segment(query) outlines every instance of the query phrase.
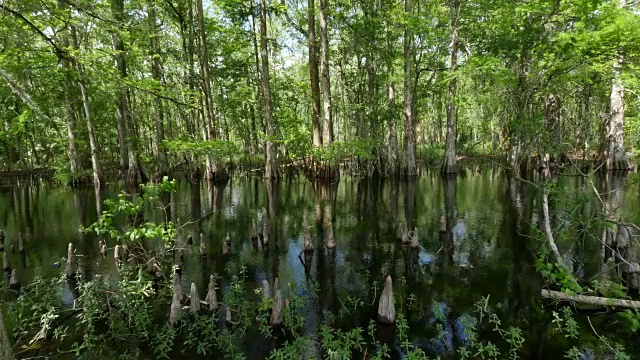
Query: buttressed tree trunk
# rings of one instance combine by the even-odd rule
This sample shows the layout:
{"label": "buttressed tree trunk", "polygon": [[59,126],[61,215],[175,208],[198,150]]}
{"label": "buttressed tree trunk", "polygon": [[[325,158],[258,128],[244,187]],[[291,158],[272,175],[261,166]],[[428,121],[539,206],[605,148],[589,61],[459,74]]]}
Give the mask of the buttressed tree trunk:
{"label": "buttressed tree trunk", "polygon": [[316,55],[315,32],[315,5],[314,0],[308,0],[308,32],[309,66],[312,101],[312,121],[313,143],[314,147],[318,147],[322,145],[322,133],[320,119],[320,91],[318,81],[318,68]]}
{"label": "buttressed tree trunk", "polygon": [[[126,147],[128,169],[127,176],[127,182],[137,184],[142,183],[142,176],[140,168],[138,164],[136,150],[136,138],[134,131],[131,112],[129,87],[124,83],[128,76],[127,72],[126,51],[124,44],[117,29],[112,34],[113,44],[117,69],[119,78],[117,88],[118,127],[120,133],[124,135]],[[111,0],[111,10],[114,21],[121,27],[124,22],[124,0]]]}
{"label": "buttressed tree trunk", "polygon": [[[416,175],[416,151],[414,118],[412,109],[413,99],[413,95],[412,82],[414,78],[413,73],[414,69],[413,38],[412,27],[409,24],[405,25],[404,38],[404,102],[403,108],[404,114],[404,128],[405,132],[404,139],[404,175],[410,177]],[[413,10],[412,0],[405,0],[405,16],[408,17],[412,16]]]}
{"label": "buttressed tree trunk", "polygon": [[446,153],[442,166],[442,173],[448,174],[457,172],[456,150],[456,104],[457,82],[456,73],[458,60],[459,34],[459,30],[460,0],[451,0],[452,26],[450,64],[450,79],[448,93],[447,116]]}
{"label": "buttressed tree trunk", "polygon": [[278,177],[278,170],[275,157],[276,153],[275,145],[272,138],[275,134],[275,131],[272,116],[269,63],[267,41],[267,27],[266,0],[261,0],[260,5],[260,40],[262,71],[262,82],[264,98],[264,118],[266,130],[265,153],[265,170],[264,177],[269,179]]}

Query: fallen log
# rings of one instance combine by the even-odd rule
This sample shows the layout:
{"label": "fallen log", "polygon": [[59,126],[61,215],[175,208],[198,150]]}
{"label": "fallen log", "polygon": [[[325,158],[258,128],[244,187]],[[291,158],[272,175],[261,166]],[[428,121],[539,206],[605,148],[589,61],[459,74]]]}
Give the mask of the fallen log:
{"label": "fallen log", "polygon": [[541,294],[543,298],[548,298],[563,301],[568,301],[599,306],[606,306],[633,309],[640,309],[640,301],[610,298],[594,296],[580,295],[569,295],[559,291],[555,291],[546,289],[542,289]]}

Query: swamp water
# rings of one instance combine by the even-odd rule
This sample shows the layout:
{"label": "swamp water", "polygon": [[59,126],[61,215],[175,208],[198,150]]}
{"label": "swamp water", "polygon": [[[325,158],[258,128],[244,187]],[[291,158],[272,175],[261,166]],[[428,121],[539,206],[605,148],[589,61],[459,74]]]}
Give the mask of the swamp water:
{"label": "swamp water", "polygon": [[[185,254],[182,285],[185,292],[193,281],[202,299],[205,295],[210,273],[220,274],[218,297],[222,297],[229,287],[228,272],[239,273],[243,266],[249,297],[264,279],[272,283],[277,276],[285,295],[289,284],[295,283],[301,296],[305,296],[311,287],[317,287],[318,296],[306,318],[304,327],[308,337],[317,338],[319,325],[331,317],[338,327],[346,330],[359,326],[366,330],[370,320],[374,319],[385,274],[393,277],[397,312],[405,314],[409,327],[408,340],[433,357],[440,355],[456,358],[452,353],[468,340],[464,329],[471,322],[478,303],[486,299],[504,325],[520,326],[525,341],[521,354],[528,359],[561,359],[567,347],[562,338],[549,336],[549,316],[544,316],[539,295],[543,283],[534,266],[540,243],[530,236],[541,214],[539,195],[532,187],[508,177],[498,167],[463,171],[456,179],[444,180],[435,172],[429,172],[413,181],[366,180],[344,177],[336,185],[319,188],[302,178],[286,179],[267,186],[261,179],[235,177],[223,186],[210,187],[205,184],[179,183],[176,192],[164,199],[166,206],[152,214],[158,222],[163,216],[183,224],[181,237],[193,236],[194,244]],[[93,235],[82,235],[77,229],[95,222],[102,200],[115,197],[122,188],[113,183],[97,195],[93,189],[74,190],[46,185],[0,187],[0,227],[6,234],[5,246],[8,252],[21,233],[27,254],[9,253],[9,262],[18,268],[21,282],[26,284],[37,275],[53,275],[62,272],[68,243],[74,244],[87,276],[110,273],[117,277],[113,257],[113,244],[109,244],[109,256],[103,260],[98,251],[98,239]],[[579,247],[565,250],[572,255],[576,273],[587,280],[597,272],[600,244],[584,244]],[[252,219],[258,224],[262,207],[267,209],[271,227],[269,252],[253,248],[251,240]],[[637,190],[619,185],[620,211],[627,221],[640,222]],[[273,347],[254,333],[241,346],[248,359],[263,359]],[[401,245],[396,237],[398,223],[407,223],[409,229],[418,228],[420,250]],[[377,336],[391,347],[394,359],[402,357],[402,345],[394,335],[396,328],[381,326]],[[309,217],[310,233],[315,250],[311,258],[298,257],[303,248],[303,215],[306,210]],[[323,225],[327,217],[332,220],[336,249],[330,252],[324,248],[326,233]],[[207,246],[207,262],[197,256],[200,232],[204,234]],[[566,187],[583,186],[583,178],[569,177],[558,181]],[[57,290],[71,307],[74,294],[66,287]],[[225,257],[221,251],[227,232],[231,239],[231,254]],[[503,341],[490,329],[484,329],[481,336],[497,343]],[[606,320],[593,317],[595,326],[606,333]],[[441,215],[447,220],[447,235],[439,233]]]}

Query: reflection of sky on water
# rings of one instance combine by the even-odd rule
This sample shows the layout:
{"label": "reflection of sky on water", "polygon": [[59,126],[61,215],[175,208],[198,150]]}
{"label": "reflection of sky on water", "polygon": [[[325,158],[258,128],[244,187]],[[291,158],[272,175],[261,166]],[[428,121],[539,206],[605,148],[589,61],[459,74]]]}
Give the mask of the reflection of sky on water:
{"label": "reflection of sky on water", "polygon": [[437,324],[441,324],[444,332],[444,336],[436,336],[428,345],[431,351],[438,354],[443,354],[464,345],[467,341],[466,328],[476,322],[474,318],[468,314],[463,314],[455,318],[452,326],[449,318],[451,310],[447,304],[443,302],[436,302],[432,307],[432,316],[427,319],[427,324],[435,328]]}
{"label": "reflection of sky on water", "polygon": [[421,251],[419,254],[419,264],[422,265],[426,265],[431,264],[435,259],[436,261],[436,257],[430,253],[429,252]]}

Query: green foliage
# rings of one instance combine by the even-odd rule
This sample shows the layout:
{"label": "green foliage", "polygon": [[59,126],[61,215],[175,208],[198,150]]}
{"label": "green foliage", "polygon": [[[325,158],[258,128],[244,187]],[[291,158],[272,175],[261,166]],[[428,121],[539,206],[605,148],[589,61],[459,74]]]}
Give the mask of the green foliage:
{"label": "green foliage", "polygon": [[236,144],[220,140],[196,141],[170,140],[172,141],[164,141],[163,146],[171,153],[179,156],[192,155],[198,157],[209,156],[213,162],[219,162],[224,163],[232,161],[240,152],[240,151]]}
{"label": "green foliage", "polygon": [[[142,215],[145,209],[153,207],[162,193],[175,191],[175,180],[170,180],[166,178],[159,184],[149,184],[141,186],[141,193],[132,196],[124,192],[119,193],[117,200],[108,199],[104,201],[107,208],[96,222],[82,230],[87,233],[92,232],[101,237],[107,238],[121,244],[138,244],[146,240],[157,240],[169,247],[173,246],[176,233],[176,228],[174,222],[166,222],[159,224],[150,221],[139,225],[135,223]],[[133,223],[129,220],[133,218]]]}
{"label": "green foliage", "polygon": [[546,246],[542,246],[540,253],[540,255],[536,261],[536,270],[548,284],[552,284],[556,285],[564,292],[570,295],[574,295],[583,291],[583,288],[579,284],[573,275],[571,269],[561,264],[547,262],[548,250]]}
{"label": "green foliage", "polygon": [[357,139],[346,141],[335,141],[327,146],[319,147],[314,149],[314,157],[323,161],[327,162],[332,165],[337,165],[343,160],[349,158],[356,158],[364,160],[372,160],[375,155],[375,148],[380,145],[380,142],[374,139],[365,139]]}

